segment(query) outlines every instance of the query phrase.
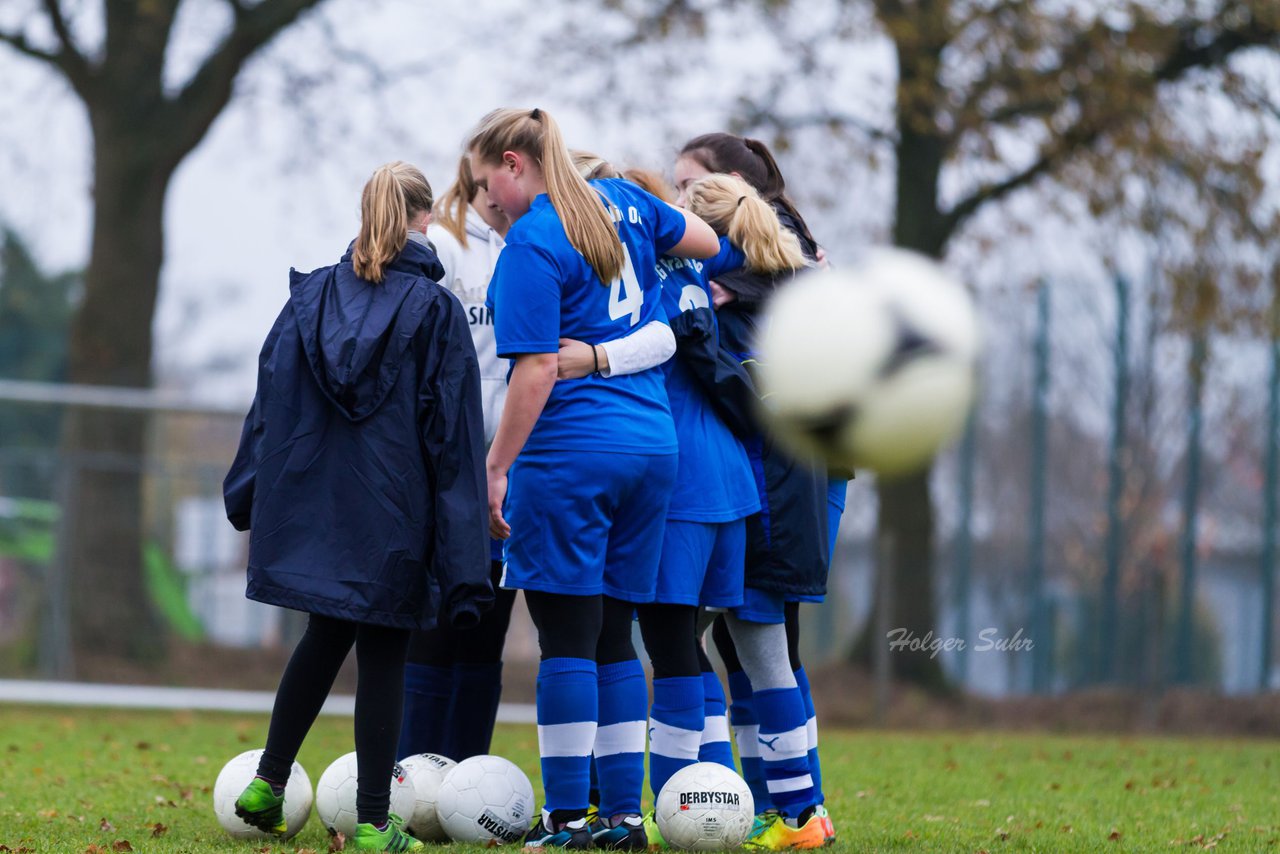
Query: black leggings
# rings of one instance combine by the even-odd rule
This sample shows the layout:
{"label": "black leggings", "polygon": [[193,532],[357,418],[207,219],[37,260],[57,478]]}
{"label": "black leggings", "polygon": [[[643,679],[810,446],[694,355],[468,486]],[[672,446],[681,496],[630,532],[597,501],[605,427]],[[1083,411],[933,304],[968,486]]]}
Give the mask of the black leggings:
{"label": "black leggings", "polygon": [[[799,670],[802,666],[799,649],[800,626],[799,621],[799,602],[785,602],[784,611],[789,663],[793,671]],[[723,617],[717,617],[712,628],[712,636],[718,652],[725,664],[727,672],[737,672],[743,670],[729,631]]]}
{"label": "black leggings", "polygon": [[525,590],[525,600],[538,634],[542,660],[565,657],[593,660],[599,665],[612,664],[637,658],[632,639],[632,621],[636,605],[604,595],[578,596]]}
{"label": "black leggings", "polygon": [[697,608],[693,606],[654,603],[637,606],[637,610],[643,641],[652,664],[654,679],[698,676],[702,671],[700,656],[701,645],[696,636]]}
{"label": "black leggings", "polygon": [[271,782],[284,783],[305,737],[328,696],[338,672],[354,644],[356,652],[357,680],[354,722],[355,745],[358,756],[357,812],[359,822],[380,823],[386,820],[389,806],[390,784],[401,723],[408,630],[352,622],[311,613],[306,630],[285,669],[278,688],[264,752],[257,772]]}
{"label": "black leggings", "polygon": [[435,629],[413,632],[409,645],[407,661],[414,664],[451,668],[456,664],[467,665],[498,664],[501,660],[516,591],[499,588],[503,563],[494,560],[491,565],[491,578],[495,595],[494,606],[482,614],[479,624],[470,629],[458,630],[441,621]]}

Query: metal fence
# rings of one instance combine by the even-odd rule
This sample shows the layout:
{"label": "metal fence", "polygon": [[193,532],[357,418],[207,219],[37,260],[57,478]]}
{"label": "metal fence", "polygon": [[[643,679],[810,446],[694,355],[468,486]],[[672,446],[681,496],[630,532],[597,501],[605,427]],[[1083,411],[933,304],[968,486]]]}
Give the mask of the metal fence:
{"label": "metal fence", "polygon": [[[1151,283],[1135,288],[1120,280],[1099,291],[1044,283],[988,296],[981,305],[990,334],[981,401],[964,440],[942,454],[934,466],[933,489],[937,517],[934,639],[963,638],[967,649],[938,652],[947,674],[969,690],[992,695],[1057,692],[1102,683],[1148,689],[1181,682],[1239,694],[1271,689],[1280,682],[1273,654],[1277,401],[1280,349],[1271,339],[1209,337],[1196,341],[1160,322]],[[102,461],[61,453],[58,428],[70,404],[147,411],[146,453],[139,459],[111,461],[137,474],[143,487],[142,569],[147,597],[171,637],[184,644],[229,650],[286,649],[303,628],[296,616],[243,598],[247,539],[225,522],[220,481],[235,451],[243,412],[192,404],[184,396],[152,392],[124,393],[0,381],[0,675],[64,676],[74,671],[67,571],[60,547],[77,521],[65,513],[86,472]],[[846,659],[871,612],[876,564],[872,548],[876,500],[871,477],[854,480],[834,557],[827,603],[803,608],[803,656],[813,665]],[[525,615],[516,614],[507,657],[536,659],[536,639]],[[876,658],[891,670],[893,655]]]}

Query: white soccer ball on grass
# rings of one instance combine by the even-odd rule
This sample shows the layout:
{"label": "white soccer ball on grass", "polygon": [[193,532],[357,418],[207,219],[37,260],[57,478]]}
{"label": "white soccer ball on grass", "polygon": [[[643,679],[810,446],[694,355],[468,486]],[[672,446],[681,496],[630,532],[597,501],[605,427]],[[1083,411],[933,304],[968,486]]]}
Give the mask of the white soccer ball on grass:
{"label": "white soccer ball on grass", "polygon": [[415,803],[411,815],[403,816],[406,820],[405,831],[423,842],[446,841],[448,837],[439,821],[437,811],[437,799],[440,786],[448,772],[458,764],[451,759],[434,753],[421,753],[400,759],[400,765],[415,790]]}
{"label": "white soccer ball on grass", "polygon": [[[354,835],[358,819],[356,800],[358,779],[357,754],[353,751],[338,758],[325,769],[316,786],[315,802],[317,814],[331,836],[340,833],[349,838]],[[416,800],[415,789],[398,763],[392,770],[389,811],[405,819],[412,814]]]}
{"label": "white soccer ball on grass", "polygon": [[[218,823],[235,839],[265,839],[274,837],[247,824],[235,814],[235,802],[256,775],[262,748],[243,752],[227,762],[218,775],[213,788],[213,807]],[[284,812],[287,828],[284,838],[291,838],[301,830],[309,817],[313,802],[311,783],[303,767],[295,761],[285,788]]]}
{"label": "white soccer ball on grass", "polygon": [[655,805],[655,819],[664,840],[673,848],[698,851],[722,851],[740,847],[750,832],[755,814],[754,801],[747,783],[734,771],[718,763],[700,762],[685,767],[673,774],[659,793]]}
{"label": "white soccer ball on grass", "polygon": [[533,789],[528,777],[509,760],[495,755],[481,755],[465,759],[448,772],[440,786],[437,797],[437,815],[442,826],[450,838],[459,842],[492,844],[519,843],[532,824],[535,806]]}

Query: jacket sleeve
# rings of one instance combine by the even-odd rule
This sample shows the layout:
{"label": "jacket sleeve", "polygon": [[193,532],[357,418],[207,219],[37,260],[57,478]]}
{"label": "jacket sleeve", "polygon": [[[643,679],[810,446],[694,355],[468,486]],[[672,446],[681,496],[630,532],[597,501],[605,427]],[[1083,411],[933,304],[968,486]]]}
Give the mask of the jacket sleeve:
{"label": "jacket sleeve", "polygon": [[730,352],[721,346],[711,308],[697,308],[684,311],[669,321],[677,342],[677,358],[681,359],[705,393],[720,419],[742,440],[760,434],[754,411],[758,403],[758,396],[752,380],[738,355]]}
{"label": "jacket sleeve", "polygon": [[258,449],[263,430],[260,409],[259,394],[255,398],[245,419],[236,456],[223,482],[224,504],[228,519],[237,531],[249,530],[255,481],[259,458]]}
{"label": "jacket sleeve", "polygon": [[291,308],[287,303],[269,333],[259,354],[258,381],[254,399],[244,423],[236,456],[223,482],[224,504],[228,519],[237,531],[249,530],[257,470],[261,459],[261,443],[265,428],[262,397],[270,386],[272,356],[287,316],[291,315]]}
{"label": "jacket sleeve", "polygon": [[433,577],[441,592],[441,617],[455,628],[472,627],[492,604],[493,592],[489,577],[489,548],[484,425],[478,362],[465,314],[457,299],[442,292],[434,328],[423,329],[432,342],[420,392],[422,439],[434,510]]}

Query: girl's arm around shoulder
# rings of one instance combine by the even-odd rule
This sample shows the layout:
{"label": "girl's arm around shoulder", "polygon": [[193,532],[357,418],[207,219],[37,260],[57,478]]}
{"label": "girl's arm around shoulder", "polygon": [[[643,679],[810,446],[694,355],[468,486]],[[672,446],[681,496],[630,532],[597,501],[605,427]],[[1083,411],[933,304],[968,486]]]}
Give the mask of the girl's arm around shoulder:
{"label": "girl's arm around shoulder", "polygon": [[711,227],[699,217],[685,210],[679,210],[685,220],[685,231],[681,240],[666,253],[677,257],[703,259],[714,257],[720,250],[719,238]]}

